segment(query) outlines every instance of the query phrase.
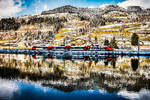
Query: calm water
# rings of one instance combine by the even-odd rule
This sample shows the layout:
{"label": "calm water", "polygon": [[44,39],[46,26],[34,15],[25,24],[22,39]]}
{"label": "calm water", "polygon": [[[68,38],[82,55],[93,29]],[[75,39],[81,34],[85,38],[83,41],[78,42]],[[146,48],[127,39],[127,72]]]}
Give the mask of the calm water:
{"label": "calm water", "polygon": [[40,56],[18,55],[0,55],[0,100],[64,100],[68,99],[73,100],[94,100],[92,99],[99,100],[150,100],[150,58],[146,57],[118,57],[114,58],[108,57],[104,57],[100,59],[83,59],[69,60],[55,59],[50,57]]}

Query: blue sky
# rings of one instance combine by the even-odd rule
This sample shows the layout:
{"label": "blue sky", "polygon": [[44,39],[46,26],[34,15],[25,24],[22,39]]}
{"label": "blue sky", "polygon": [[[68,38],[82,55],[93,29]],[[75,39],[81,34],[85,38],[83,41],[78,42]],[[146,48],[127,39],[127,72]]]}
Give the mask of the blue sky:
{"label": "blue sky", "polygon": [[110,4],[118,5],[125,8],[129,6],[141,6],[145,8],[150,8],[150,0],[0,0],[0,18],[3,17],[19,16],[26,15],[35,14],[39,14],[43,11],[56,8],[62,6],[67,5],[71,5],[77,7],[93,7],[98,8],[103,5]]}

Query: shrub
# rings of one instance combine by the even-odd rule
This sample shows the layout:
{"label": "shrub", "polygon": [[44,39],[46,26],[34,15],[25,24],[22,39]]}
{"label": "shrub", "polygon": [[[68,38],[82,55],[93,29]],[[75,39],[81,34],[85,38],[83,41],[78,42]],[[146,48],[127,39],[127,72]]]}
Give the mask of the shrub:
{"label": "shrub", "polygon": [[133,46],[137,46],[138,45],[139,37],[136,33],[133,33],[131,37],[131,43]]}

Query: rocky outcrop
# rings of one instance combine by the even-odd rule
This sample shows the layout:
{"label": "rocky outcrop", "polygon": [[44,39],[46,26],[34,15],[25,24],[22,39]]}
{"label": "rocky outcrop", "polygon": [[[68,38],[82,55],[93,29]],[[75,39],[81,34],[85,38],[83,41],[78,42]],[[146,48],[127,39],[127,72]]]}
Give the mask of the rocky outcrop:
{"label": "rocky outcrop", "polygon": [[129,6],[127,9],[128,12],[142,12],[143,11],[141,7],[139,6]]}
{"label": "rocky outcrop", "polygon": [[116,5],[109,5],[104,8],[104,13],[106,13],[112,11],[116,11],[125,12],[127,10],[123,8]]}
{"label": "rocky outcrop", "polygon": [[133,13],[144,16],[150,15],[150,11],[148,11],[148,9],[141,8],[140,6],[129,6],[127,9],[128,14],[129,13]]}

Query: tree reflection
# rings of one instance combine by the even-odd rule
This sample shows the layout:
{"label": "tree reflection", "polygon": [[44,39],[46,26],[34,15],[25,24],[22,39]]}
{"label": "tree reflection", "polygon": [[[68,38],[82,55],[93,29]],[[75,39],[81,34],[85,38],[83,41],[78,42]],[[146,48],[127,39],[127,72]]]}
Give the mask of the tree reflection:
{"label": "tree reflection", "polygon": [[114,67],[116,64],[116,58],[108,57],[109,58],[105,58],[104,61],[104,65],[107,66],[109,65],[109,63]]}
{"label": "tree reflection", "polygon": [[104,65],[107,66],[108,66],[109,62],[106,60],[105,62],[104,60]]}
{"label": "tree reflection", "polygon": [[131,59],[131,66],[133,71],[136,71],[138,69],[139,65],[139,59]]}
{"label": "tree reflection", "polygon": [[114,69],[116,66],[117,58],[113,58],[111,62],[111,64],[113,67]]}
{"label": "tree reflection", "polygon": [[[148,90],[150,87],[148,84],[150,83],[150,79],[146,79],[146,77],[142,75],[137,71],[137,73],[133,73],[131,72],[136,71],[139,66],[139,59],[123,58],[104,57],[100,57],[95,59],[88,59],[91,57],[87,57],[86,61],[85,58],[77,60],[55,59],[51,59],[45,58],[37,56],[36,59],[31,56],[27,56],[25,59],[22,55],[18,56],[17,55],[8,57],[3,55],[0,55],[0,76],[1,78],[14,79],[21,79],[29,81],[35,81],[33,82],[39,81],[43,84],[47,86],[53,87],[65,91],[69,91],[69,87],[71,91],[77,89],[86,89],[101,88],[106,90],[110,92],[116,92],[124,88],[131,91],[137,91],[141,89],[142,88],[147,88],[148,85]],[[141,70],[147,70],[144,72],[150,72],[150,71],[149,67],[145,67],[145,69],[143,67],[139,69]],[[144,65],[142,61],[142,60],[145,61],[146,65],[148,66],[147,60],[145,60],[141,59],[141,63]],[[120,71],[120,67],[122,71],[123,70],[124,74]],[[133,70],[129,70],[132,67]],[[131,67],[130,66],[130,60],[131,62]],[[23,59],[20,58],[23,57]],[[142,79],[142,84],[141,82]]]}

